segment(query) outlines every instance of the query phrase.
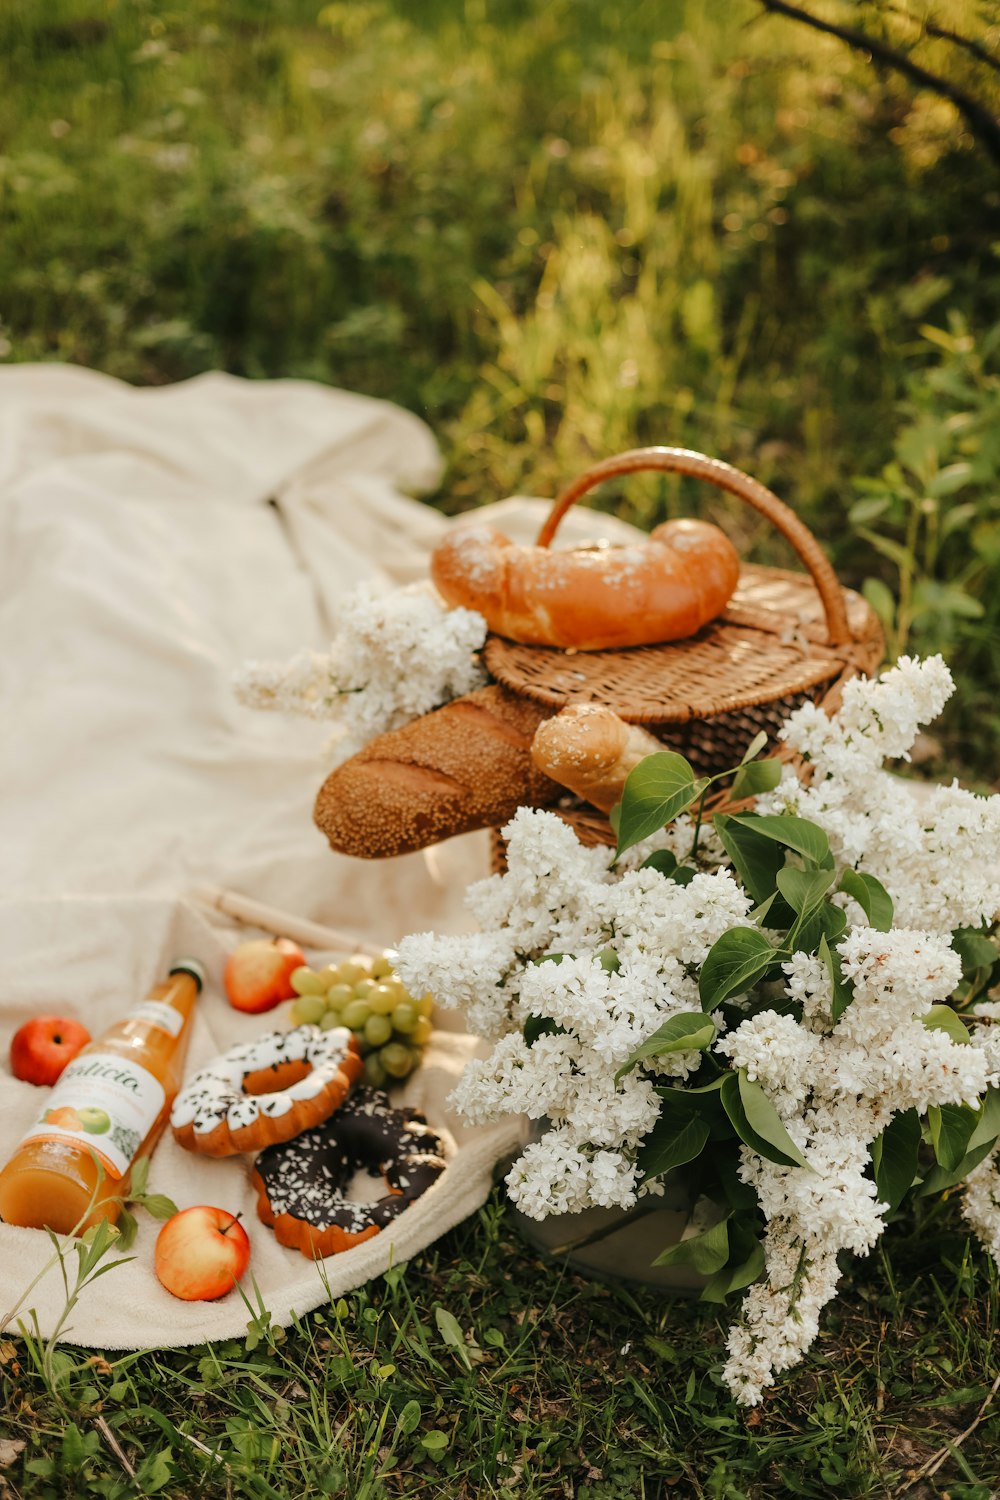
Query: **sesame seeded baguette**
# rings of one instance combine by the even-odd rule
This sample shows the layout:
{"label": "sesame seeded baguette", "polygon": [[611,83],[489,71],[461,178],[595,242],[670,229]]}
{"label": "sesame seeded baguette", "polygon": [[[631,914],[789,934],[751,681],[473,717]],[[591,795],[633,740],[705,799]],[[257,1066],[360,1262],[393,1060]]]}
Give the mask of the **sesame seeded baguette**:
{"label": "sesame seeded baguette", "polygon": [[533,765],[530,748],[536,729],[552,711],[493,684],[472,692],[400,728],[377,737],[329,775],[316,800],[313,818],[335,851],[361,858],[382,858],[412,852],[460,833],[505,824],[520,806],[544,806],[557,802],[566,792]]}

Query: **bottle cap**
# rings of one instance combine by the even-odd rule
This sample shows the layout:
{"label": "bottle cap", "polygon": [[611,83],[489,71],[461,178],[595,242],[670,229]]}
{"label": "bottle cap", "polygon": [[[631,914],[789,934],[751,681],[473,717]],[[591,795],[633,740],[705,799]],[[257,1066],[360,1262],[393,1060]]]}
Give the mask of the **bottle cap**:
{"label": "bottle cap", "polygon": [[205,980],[205,971],[203,966],[198,960],[191,958],[180,958],[170,966],[168,973],[172,974],[182,972],[189,974],[194,978],[198,986],[199,991],[204,988]]}

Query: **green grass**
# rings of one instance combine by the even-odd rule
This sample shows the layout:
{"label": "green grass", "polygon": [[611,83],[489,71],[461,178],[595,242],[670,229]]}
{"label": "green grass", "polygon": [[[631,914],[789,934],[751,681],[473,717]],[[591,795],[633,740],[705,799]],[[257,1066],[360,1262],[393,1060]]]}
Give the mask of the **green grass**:
{"label": "green grass", "polygon": [[[448,468],[434,503],[451,512],[519,490],[548,494],[593,459],[643,441],[678,443],[716,453],[775,486],[823,540],[845,582],[868,586],[900,649],[944,649],[960,682],[934,767],[994,780],[1000,680],[996,534],[1000,471],[995,172],[940,103],[873,72],[831,42],[759,15],[752,0],[464,0],[169,0],[8,0],[0,9],[0,358],[76,361],[138,383],[168,382],[217,366],[252,378],[300,376],[386,397],[422,414],[438,435]],[[0,1341],[0,1497],[136,1494],[101,1424],[138,1472],[138,1493],[175,1496],[566,1497],[948,1496],[986,1500],[998,1482],[997,1286],[991,1262],[966,1246],[955,1210],[889,1228],[884,1256],[851,1266],[811,1355],[752,1416],[736,1411],[720,1382],[724,1332],[713,1310],[583,1281],[542,1264],[511,1235],[500,1198],[405,1269],[277,1335],[258,1317],[248,1340],[199,1350],[123,1356]],[[740,545],[764,561],[788,561],[755,520],[683,486],[638,478],[598,500],[647,525],[683,504],[726,519]]]}
{"label": "green grass", "polygon": [[[804,1368],[783,1377],[759,1411],[736,1410],[720,1381],[725,1329],[714,1308],[666,1300],[649,1289],[601,1286],[539,1261],[512,1233],[496,1200],[413,1262],[281,1331],[264,1318],[249,1319],[249,1339],[190,1350],[100,1355],[61,1346],[47,1386],[40,1373],[41,1353],[34,1345],[0,1343],[6,1441],[26,1444],[0,1473],[0,1494],[46,1497],[105,1495],[312,1497],[555,1500],[643,1500],[672,1495],[727,1500],[791,1497],[949,1495],[954,1500],[989,1500],[1000,1475],[1000,1400],[988,1400],[1000,1373],[997,1349],[1000,1290],[993,1265],[969,1250],[953,1208],[890,1227],[881,1254],[852,1266]],[[105,1433],[109,1431],[138,1475],[132,1486]]]}
{"label": "green grass", "polygon": [[921,318],[947,304],[991,306],[983,283],[993,266],[988,237],[973,232],[990,179],[972,155],[941,154],[949,120],[913,126],[924,153],[918,192],[904,152],[869,149],[901,105],[865,86],[844,50],[771,24],[744,27],[754,5],[647,4],[451,5],[329,4],[255,4],[184,0],[160,14],[147,5],[35,7],[15,0],[2,23],[12,82],[0,107],[4,168],[2,278],[13,357],[70,357],[136,380],[164,380],[218,365],[250,375],[307,375],[386,395],[428,415],[450,449],[453,501],[487,498],[522,482],[549,484],[591,456],[644,437],[667,436],[720,446],[770,476],[791,472],[802,504],[829,497],[861,452],[872,462],[886,455],[900,375]]}

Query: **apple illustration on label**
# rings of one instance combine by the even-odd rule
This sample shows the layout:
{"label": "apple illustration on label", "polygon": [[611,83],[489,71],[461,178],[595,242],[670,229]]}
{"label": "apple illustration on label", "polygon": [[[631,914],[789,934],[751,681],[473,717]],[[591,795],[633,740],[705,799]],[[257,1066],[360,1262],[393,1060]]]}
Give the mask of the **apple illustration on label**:
{"label": "apple illustration on label", "polygon": [[44,1122],[56,1128],[72,1131],[81,1131],[82,1127],[78,1112],[71,1106],[59,1106],[45,1111]]}
{"label": "apple illustration on label", "polygon": [[51,1086],[56,1082],[65,1067],[91,1040],[90,1034],[80,1022],[70,1018],[44,1016],[25,1022],[15,1033],[10,1042],[10,1063],[14,1077],[39,1086]]}
{"label": "apple illustration on label", "polygon": [[225,992],[232,1006],[241,1012],[258,1014],[272,1009],[285,1000],[295,997],[296,992],[290,982],[290,975],[307,961],[297,944],[285,938],[251,940],[238,946],[228,958],[224,972]]}
{"label": "apple illustration on label", "polygon": [[250,1241],[238,1218],[227,1210],[200,1204],[186,1209],[172,1216],[161,1229],[156,1240],[154,1265],[157,1277],[167,1291],[181,1300],[214,1300],[228,1293],[246,1270],[250,1257]]}
{"label": "apple illustration on label", "polygon": [[102,1109],[95,1107],[82,1107],[77,1109],[77,1115],[82,1129],[86,1132],[92,1134],[103,1134],[109,1131],[111,1124],[110,1116]]}

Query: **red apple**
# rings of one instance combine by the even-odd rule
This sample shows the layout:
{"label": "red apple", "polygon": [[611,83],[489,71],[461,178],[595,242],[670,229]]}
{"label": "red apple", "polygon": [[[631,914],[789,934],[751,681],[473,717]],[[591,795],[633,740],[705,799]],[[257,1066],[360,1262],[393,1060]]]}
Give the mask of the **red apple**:
{"label": "red apple", "polygon": [[44,1016],[28,1021],[17,1030],[10,1042],[10,1064],[15,1077],[37,1085],[50,1086],[56,1082],[65,1067],[91,1039],[90,1032],[79,1022],[71,1018]]}
{"label": "red apple", "polygon": [[159,1232],[155,1247],[155,1272],[164,1289],[182,1300],[214,1300],[228,1293],[246,1270],[250,1257],[250,1244],[247,1234],[236,1217],[227,1210],[202,1205],[188,1208],[172,1216]]}
{"label": "red apple", "polygon": [[296,993],[290,982],[290,975],[307,962],[300,948],[288,938],[251,940],[237,947],[227,960],[224,972],[225,991],[232,1006],[241,1012],[257,1014],[271,1010],[284,1000],[294,998]]}

